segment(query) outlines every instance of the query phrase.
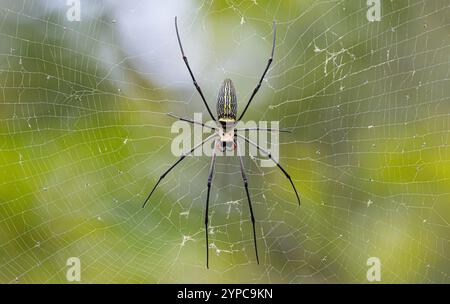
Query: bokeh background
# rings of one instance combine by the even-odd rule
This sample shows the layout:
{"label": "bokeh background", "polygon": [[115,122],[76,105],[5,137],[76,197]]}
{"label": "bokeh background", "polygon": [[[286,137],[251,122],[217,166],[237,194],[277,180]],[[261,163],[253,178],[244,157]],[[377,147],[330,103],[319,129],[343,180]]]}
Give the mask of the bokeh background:
{"label": "bokeh background", "polygon": [[[382,1],[381,22],[368,22],[366,1],[269,1],[115,1],[81,0],[81,21],[70,22],[66,16],[68,7],[65,0],[1,0],[0,5],[0,283],[65,283],[68,257],[81,258],[81,283],[249,282],[292,283],[367,283],[367,258],[380,258],[382,283],[449,283],[450,265],[450,54],[450,9],[446,0]],[[159,176],[176,158],[170,153],[172,118],[166,116],[167,111],[192,118],[194,112],[206,112],[191,82],[177,47],[173,17],[178,15],[180,32],[192,67],[212,109],[222,79],[233,78],[237,91],[241,110],[265,66],[270,51],[273,18],[278,22],[275,60],[246,118],[253,120],[279,121],[281,127],[294,129],[292,134],[280,134],[280,161],[290,173],[302,197],[302,207],[298,207],[290,185],[277,168],[260,168],[257,156],[246,160],[255,212],[261,264],[255,262],[249,212],[236,158],[219,158],[212,191],[210,213],[210,270],[206,270],[203,220],[209,157],[190,157],[166,178],[145,210],[140,207]]]}

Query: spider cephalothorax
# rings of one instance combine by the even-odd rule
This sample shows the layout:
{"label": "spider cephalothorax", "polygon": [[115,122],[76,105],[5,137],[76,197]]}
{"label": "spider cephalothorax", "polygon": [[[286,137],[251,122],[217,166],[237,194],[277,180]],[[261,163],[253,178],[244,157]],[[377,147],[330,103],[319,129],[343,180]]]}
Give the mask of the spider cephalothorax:
{"label": "spider cephalothorax", "polygon": [[[241,115],[237,119],[237,101],[236,92],[233,83],[230,79],[225,79],[220,88],[217,100],[217,118],[216,120],[207,103],[202,91],[195,78],[192,72],[182,46],[178,31],[177,20],[175,16],[175,27],[178,41],[183,59],[194,84],[210,116],[217,123],[214,127],[185,118],[169,114],[171,116],[181,120],[195,124],[199,124],[214,131],[214,133],[186,153],[182,154],[179,159],[162,174],[144,202],[143,207],[144,207],[163,178],[188,155],[211,139],[215,139],[215,144],[213,149],[211,165],[209,171],[207,186],[207,192],[205,214],[206,259],[206,266],[209,267],[208,218],[209,202],[211,186],[214,170],[217,150],[223,151],[226,149],[236,149],[247,198],[252,222],[254,244],[256,259],[259,265],[258,249],[256,240],[255,221],[251,200],[248,187],[248,181],[245,172],[243,162],[243,157],[239,152],[239,146],[236,138],[238,137],[242,139],[247,143],[254,146],[274,162],[288,179],[292,186],[300,206],[300,200],[294,184],[290,176],[287,172],[272,156],[270,152],[261,147],[256,143],[238,133],[238,131],[246,131],[251,129],[240,129],[236,128],[236,123],[242,119],[255,95],[258,91],[267,72],[272,62],[275,48],[276,33],[275,20],[273,24],[274,28],[272,51],[264,71],[256,87],[253,91]],[[256,128],[250,130],[273,131],[276,129],[266,128]],[[285,130],[276,130],[282,132],[288,132]]]}

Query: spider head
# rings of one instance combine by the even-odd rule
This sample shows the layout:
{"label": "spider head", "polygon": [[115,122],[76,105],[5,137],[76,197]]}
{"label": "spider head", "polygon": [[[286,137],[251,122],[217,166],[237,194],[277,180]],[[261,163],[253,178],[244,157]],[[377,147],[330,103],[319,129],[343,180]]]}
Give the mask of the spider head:
{"label": "spider head", "polygon": [[218,96],[217,101],[217,113],[218,119],[223,125],[226,124],[233,123],[236,121],[237,105],[237,99],[235,89],[233,83],[230,79],[225,79],[220,87]]}

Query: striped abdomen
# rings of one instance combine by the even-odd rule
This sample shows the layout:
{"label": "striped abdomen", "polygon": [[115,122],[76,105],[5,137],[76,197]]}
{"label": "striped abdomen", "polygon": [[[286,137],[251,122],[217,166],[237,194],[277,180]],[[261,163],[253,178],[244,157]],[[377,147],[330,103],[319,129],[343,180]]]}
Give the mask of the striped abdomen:
{"label": "striped abdomen", "polygon": [[217,108],[218,120],[222,122],[233,122],[236,120],[237,108],[237,99],[235,89],[233,83],[230,79],[225,79],[219,90],[217,102]]}

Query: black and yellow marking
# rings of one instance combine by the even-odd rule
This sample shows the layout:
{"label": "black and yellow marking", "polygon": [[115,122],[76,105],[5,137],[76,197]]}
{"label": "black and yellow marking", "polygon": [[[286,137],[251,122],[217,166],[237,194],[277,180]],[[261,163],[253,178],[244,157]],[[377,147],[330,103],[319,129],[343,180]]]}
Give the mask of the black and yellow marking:
{"label": "black and yellow marking", "polygon": [[218,120],[221,122],[233,122],[236,120],[237,108],[237,99],[235,89],[233,83],[230,79],[225,79],[220,88],[217,101],[217,108]]}

